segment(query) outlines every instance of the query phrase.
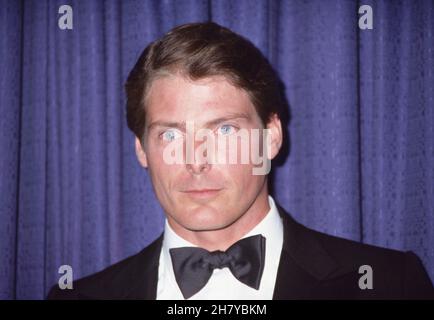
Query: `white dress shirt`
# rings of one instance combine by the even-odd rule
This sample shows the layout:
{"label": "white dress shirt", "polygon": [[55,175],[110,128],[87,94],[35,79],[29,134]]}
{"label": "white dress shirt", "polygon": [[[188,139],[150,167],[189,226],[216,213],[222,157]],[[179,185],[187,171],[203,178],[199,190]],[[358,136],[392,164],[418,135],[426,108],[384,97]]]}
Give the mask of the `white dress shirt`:
{"label": "white dress shirt", "polygon": [[[212,276],[204,287],[198,292],[188,299],[191,300],[267,300],[272,299],[273,295],[283,242],[283,224],[272,197],[268,197],[270,209],[262,221],[242,238],[260,234],[266,238],[265,263],[259,289],[257,290],[246,285],[235,278],[227,267],[220,269],[214,269]],[[172,265],[169,249],[174,248],[187,246],[192,247],[196,246],[177,235],[170,226],[166,220],[165,224],[164,237],[159,261],[157,295],[157,300],[183,300],[184,298],[176,281]]]}

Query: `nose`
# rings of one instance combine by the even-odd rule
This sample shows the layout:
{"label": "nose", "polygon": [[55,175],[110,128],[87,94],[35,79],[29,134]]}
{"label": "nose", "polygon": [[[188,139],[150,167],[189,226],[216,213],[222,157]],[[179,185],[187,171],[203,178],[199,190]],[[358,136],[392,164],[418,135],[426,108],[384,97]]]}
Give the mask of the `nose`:
{"label": "nose", "polygon": [[206,159],[200,159],[198,160],[196,159],[195,158],[193,163],[187,163],[186,166],[187,171],[188,171],[192,174],[197,175],[202,174],[208,172],[211,168],[211,164],[209,164]]}
{"label": "nose", "polygon": [[187,171],[192,174],[197,175],[205,173],[210,170],[212,165],[209,162],[207,157],[208,153],[207,149],[202,149],[207,144],[202,145],[203,141],[201,141],[198,143],[196,142],[193,149],[195,154],[190,154],[187,158],[186,167]]}
{"label": "nose", "polygon": [[205,164],[187,164],[187,170],[192,174],[197,175],[205,173],[209,171],[210,169],[210,165],[207,163],[203,163]]}

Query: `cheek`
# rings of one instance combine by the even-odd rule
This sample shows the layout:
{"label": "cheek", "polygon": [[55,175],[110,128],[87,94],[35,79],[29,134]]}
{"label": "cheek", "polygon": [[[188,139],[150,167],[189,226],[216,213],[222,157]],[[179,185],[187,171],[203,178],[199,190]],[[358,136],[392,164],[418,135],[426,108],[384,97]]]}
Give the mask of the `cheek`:
{"label": "cheek", "polygon": [[151,177],[154,187],[158,190],[162,188],[168,191],[167,189],[172,185],[171,181],[172,181],[179,169],[179,165],[166,164],[163,160],[161,153],[157,152],[151,152],[148,157],[148,171]]}
{"label": "cheek", "polygon": [[162,185],[169,186],[171,185],[170,181],[175,177],[179,169],[177,165],[168,165],[166,164],[162,161],[157,161],[154,163],[150,163],[149,167],[148,168],[151,176],[153,180],[153,183]]}
{"label": "cheek", "polygon": [[150,171],[160,172],[163,171],[163,174],[166,169],[170,169],[170,165],[167,164],[164,160],[164,151],[167,146],[159,142],[157,138],[151,138],[150,136],[146,150],[147,159]]}
{"label": "cheek", "polygon": [[253,165],[241,164],[234,165],[228,165],[221,167],[215,168],[221,172],[230,183],[232,188],[238,189],[241,194],[247,190],[256,189],[256,186],[262,183],[264,178],[263,176],[255,175],[252,174],[253,169]]}

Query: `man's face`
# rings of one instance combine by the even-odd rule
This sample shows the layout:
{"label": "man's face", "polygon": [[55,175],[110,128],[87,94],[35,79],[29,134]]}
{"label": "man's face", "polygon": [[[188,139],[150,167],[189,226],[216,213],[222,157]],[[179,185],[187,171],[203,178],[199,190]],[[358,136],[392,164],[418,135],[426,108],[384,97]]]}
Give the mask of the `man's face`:
{"label": "man's face", "polygon": [[[251,207],[258,195],[266,189],[266,175],[252,175],[253,164],[241,164],[239,160],[234,164],[225,163],[211,164],[203,160],[179,164],[169,164],[163,157],[165,148],[176,140],[185,146],[187,137],[186,122],[194,123],[194,132],[200,129],[208,129],[216,137],[234,134],[239,130],[262,129],[263,125],[246,92],[233,86],[223,77],[210,77],[195,82],[178,75],[170,75],[154,80],[146,99],[146,126],[143,151],[137,138],[136,149],[139,159],[143,166],[148,168],[154,189],[171,225],[175,230],[180,228],[192,231],[207,231],[218,230],[228,227],[236,221]],[[195,141],[195,148],[205,141]],[[273,157],[278,151],[273,150]]]}

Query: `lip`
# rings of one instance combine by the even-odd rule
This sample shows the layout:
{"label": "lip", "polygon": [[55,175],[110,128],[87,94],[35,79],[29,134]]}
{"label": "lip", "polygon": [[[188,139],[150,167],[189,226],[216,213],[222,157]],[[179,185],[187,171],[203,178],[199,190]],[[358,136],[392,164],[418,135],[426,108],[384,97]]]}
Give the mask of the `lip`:
{"label": "lip", "polygon": [[199,198],[207,198],[216,196],[222,189],[192,189],[194,190],[189,190],[181,191],[184,193],[192,197]]}

